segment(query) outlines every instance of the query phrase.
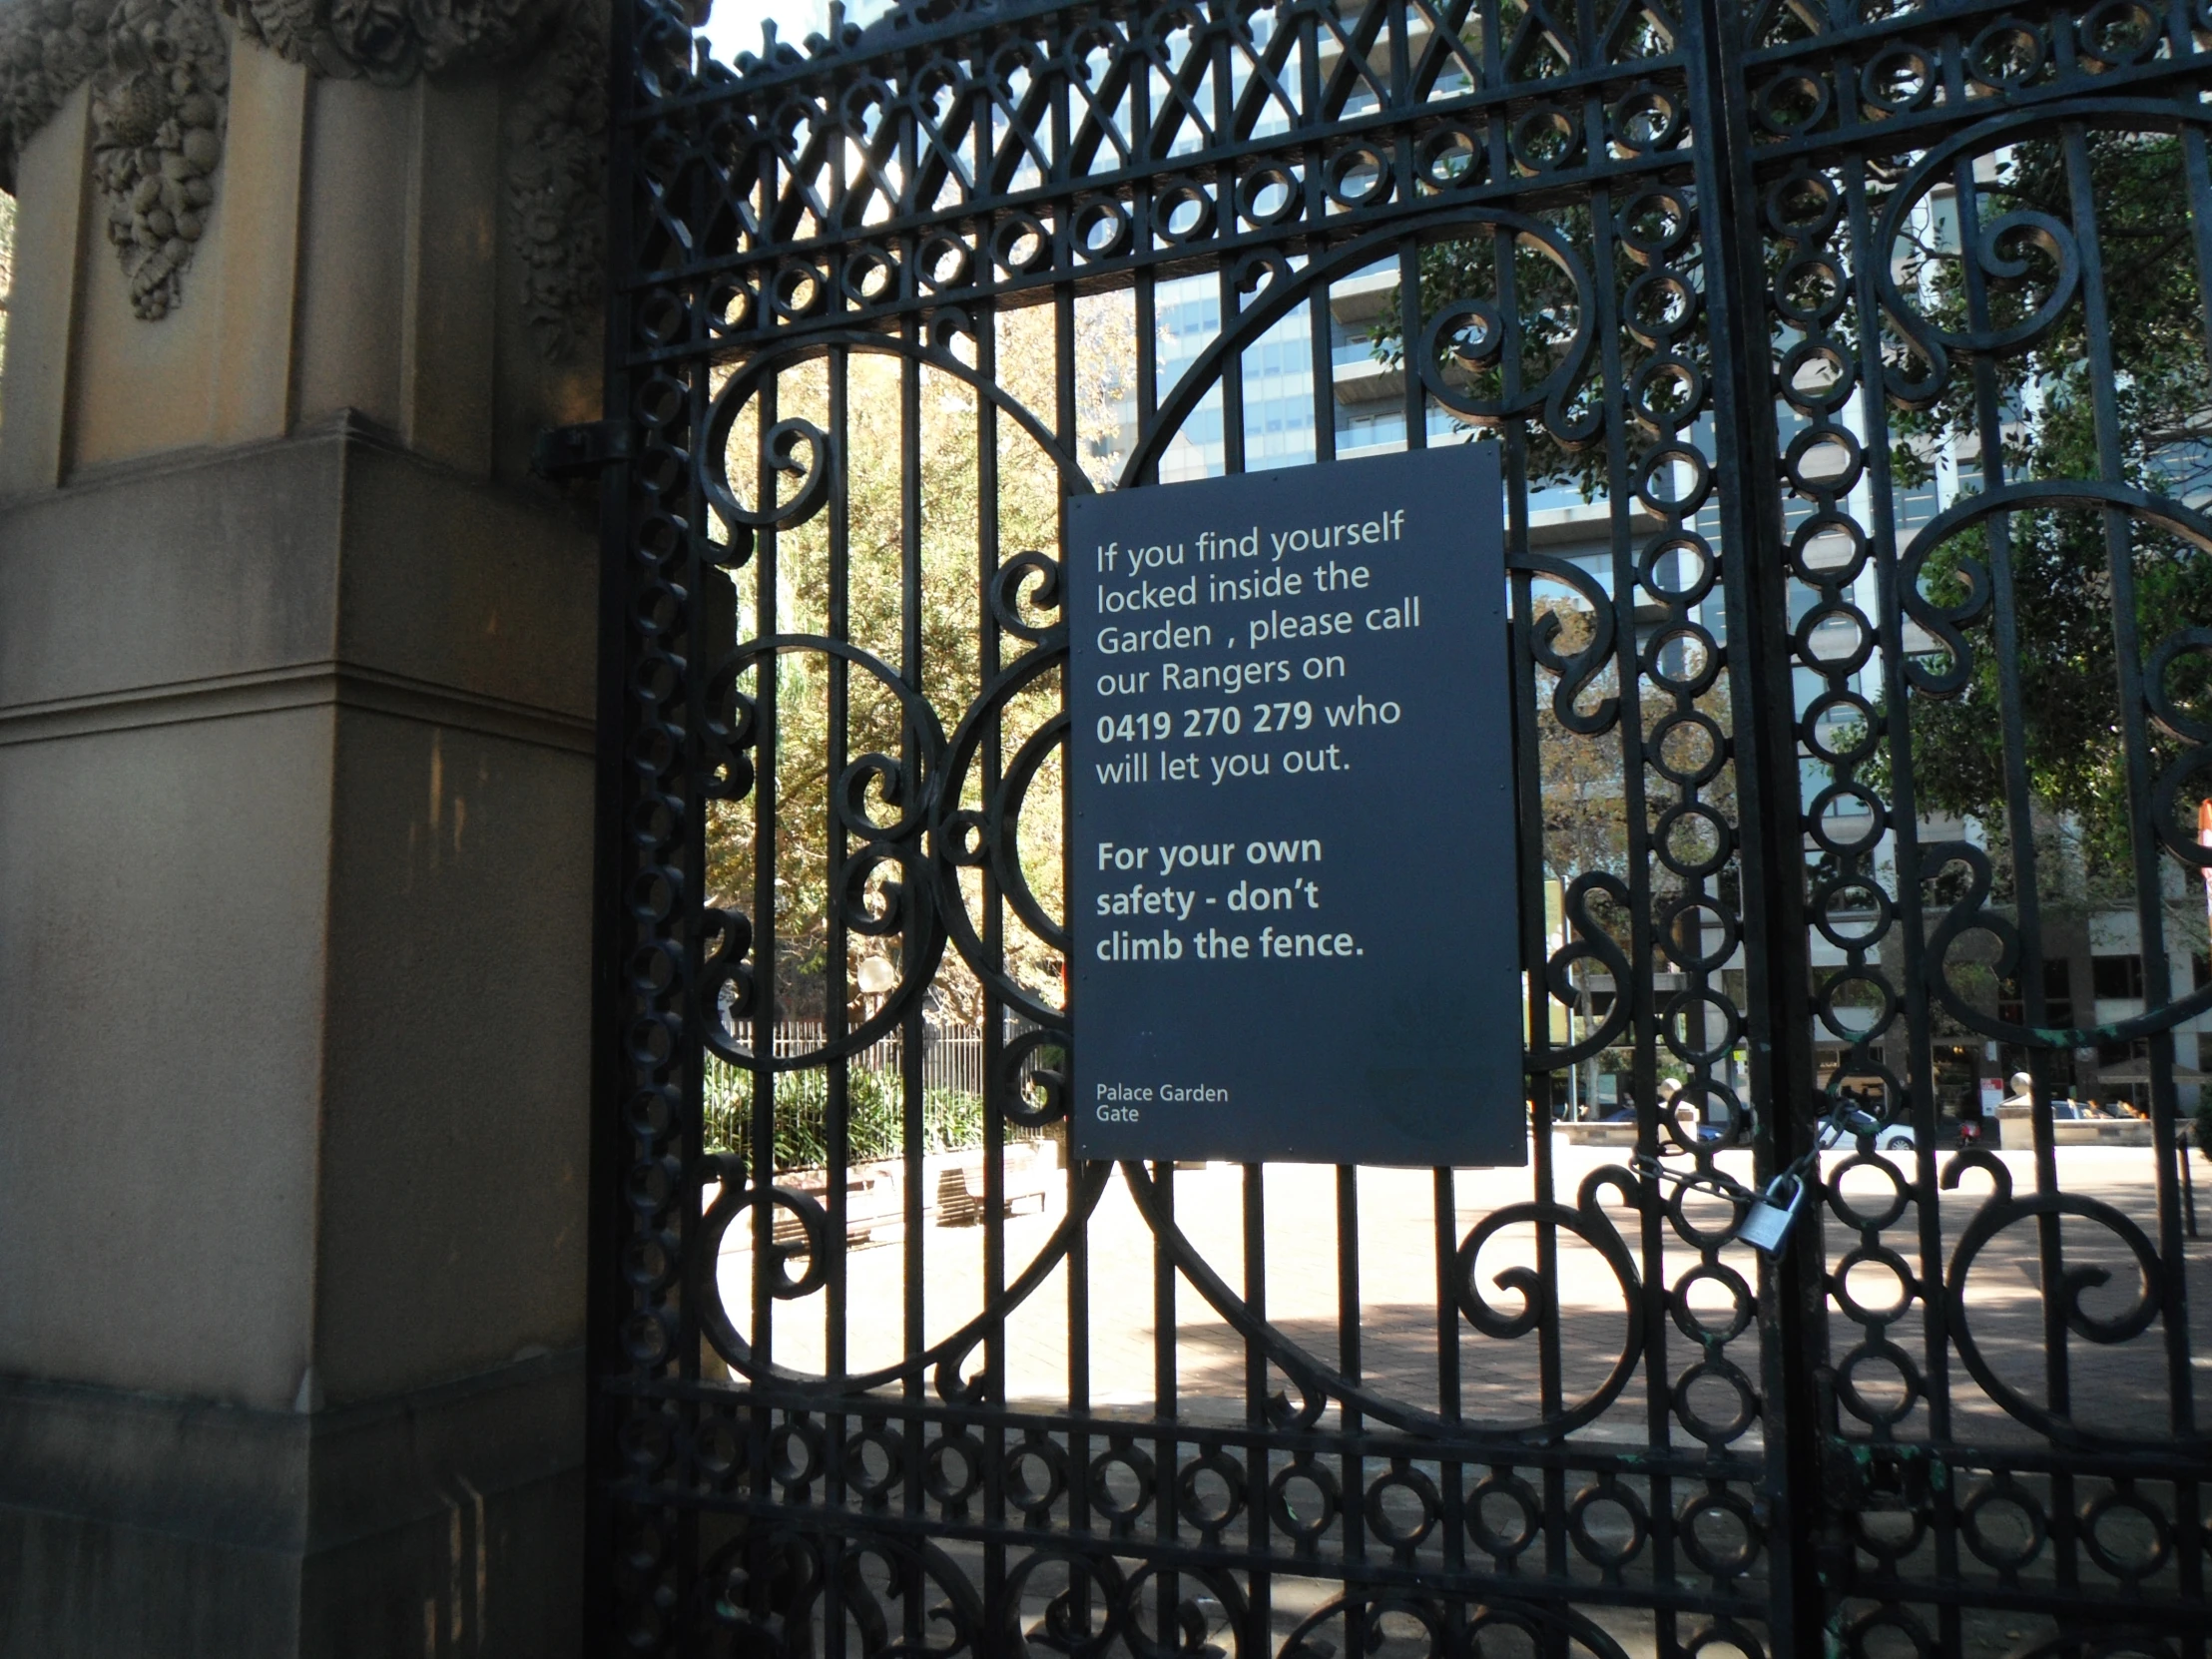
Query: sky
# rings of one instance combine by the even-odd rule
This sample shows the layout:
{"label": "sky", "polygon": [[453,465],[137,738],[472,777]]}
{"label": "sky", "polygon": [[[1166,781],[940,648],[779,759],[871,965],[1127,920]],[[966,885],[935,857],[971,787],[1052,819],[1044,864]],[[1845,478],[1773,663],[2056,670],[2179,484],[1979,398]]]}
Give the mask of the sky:
{"label": "sky", "polygon": [[[758,52],[761,44],[761,22],[771,18],[778,24],[779,38],[800,45],[810,33],[827,30],[828,0],[716,0],[707,26],[702,32],[713,42],[716,57],[729,64],[741,52]],[[847,15],[851,20],[865,23],[885,7],[886,0],[847,0]]]}

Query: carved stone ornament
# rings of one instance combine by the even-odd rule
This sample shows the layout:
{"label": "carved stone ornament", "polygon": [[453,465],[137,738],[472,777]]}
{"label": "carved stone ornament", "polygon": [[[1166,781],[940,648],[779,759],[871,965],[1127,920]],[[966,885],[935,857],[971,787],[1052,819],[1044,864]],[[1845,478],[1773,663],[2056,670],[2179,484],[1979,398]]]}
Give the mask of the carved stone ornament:
{"label": "carved stone ornament", "polygon": [[0,188],[13,190],[20,149],[81,83],[91,81],[93,168],[106,210],[107,237],[116,246],[138,316],[158,320],[181,301],[183,277],[214,208],[224,137],[234,33],[323,76],[402,86],[419,74],[513,63],[537,54],[507,121],[509,243],[524,272],[524,303],[536,337],[550,358],[569,353],[598,302],[605,112],[603,80],[609,0],[0,0]]}
{"label": "carved stone ornament", "polygon": [[520,268],[523,310],[542,356],[551,363],[566,363],[594,333],[602,295],[605,222],[604,205],[607,132],[606,55],[610,16],[610,0],[578,0],[530,67],[506,114],[506,225],[510,246]]}
{"label": "carved stone ornament", "polygon": [[119,253],[137,314],[148,319],[163,316],[179,298],[181,277],[204,231],[214,196],[213,174],[221,155],[229,71],[229,53],[209,0],[166,5],[163,0],[125,0],[110,20],[105,63],[92,79],[93,171],[108,211],[105,233]]}
{"label": "carved stone ornament", "polygon": [[365,78],[382,85],[403,85],[422,72],[434,73],[466,65],[494,65],[516,61],[537,47],[552,27],[573,9],[568,0],[224,0],[224,9],[236,19],[240,34],[327,76]]}

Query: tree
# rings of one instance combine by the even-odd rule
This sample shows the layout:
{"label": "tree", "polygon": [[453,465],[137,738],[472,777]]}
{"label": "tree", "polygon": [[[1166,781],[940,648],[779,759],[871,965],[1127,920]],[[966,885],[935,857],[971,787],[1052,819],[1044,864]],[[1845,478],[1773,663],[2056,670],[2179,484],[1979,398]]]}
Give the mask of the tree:
{"label": "tree", "polygon": [[[1958,686],[1912,695],[1908,721],[1920,811],[1978,820],[1996,841],[2001,898],[2009,899],[2002,673],[2014,667],[2030,796],[2051,851],[2043,866],[2054,889],[2069,881],[2068,902],[2099,906],[2133,891],[2105,515],[2095,510],[2012,514],[2008,558],[2021,647],[2015,666],[2002,663],[1987,611],[1959,632],[1965,670]],[[2107,376],[2123,444],[2122,475],[2136,486],[2186,500],[2212,490],[2212,391],[2207,391],[2207,297],[2201,290],[2181,140],[2166,134],[2106,131],[2088,135],[2087,161],[2110,324]],[[1940,393],[1927,408],[1888,408],[1896,486],[1927,485],[1942,455],[1975,452],[1985,402],[2001,406],[2004,478],[2096,478],[2102,474],[2094,417],[2099,382],[2081,294],[2071,292],[2030,342],[1977,358],[1954,353]],[[1421,314],[1484,300],[1497,310],[1509,276],[1517,325],[1503,341],[1477,307],[1436,341],[1442,377],[1469,399],[1501,399],[1510,363],[1523,387],[1552,372],[1584,318],[1576,275],[1530,235],[1438,242],[1419,254]],[[2046,227],[2072,225],[2076,201],[2060,140],[2040,138],[1999,153],[1977,183],[1982,227],[2007,218],[1982,323],[1997,329],[2033,318],[2059,278],[2061,256]],[[2212,621],[2212,558],[2186,540],[2137,523],[2128,567],[2144,654],[2178,627]],[[1512,422],[1513,453],[1531,490],[1568,482],[1594,500],[1616,488],[1605,444],[1575,444],[1595,385],[1593,369],[1557,417]],[[1895,251],[1902,288],[1942,331],[1964,333],[1973,317],[1963,258],[1922,213],[1907,246]],[[1987,588],[1989,530],[1975,526],[1925,560],[1919,588],[1934,607],[1954,607]],[[2183,653],[2162,688],[2188,719],[2212,719],[2212,653]],[[1614,248],[1665,246],[1678,233],[1663,203],[1644,198]],[[1555,209],[1546,227],[1590,276],[1592,227],[1586,210]],[[1406,347],[1392,302],[1372,339],[1378,357],[1402,363]],[[1630,320],[1630,286],[1647,267],[1626,256],[1616,260],[1614,314]],[[1898,781],[1884,741],[1858,775],[1887,796]],[[1632,385],[1653,350],[1621,327],[1622,382]],[[1909,379],[1930,369],[1901,334],[1887,342],[1893,367]],[[1870,169],[1872,219],[1899,188],[1901,169]],[[2152,769],[2164,771],[2188,746],[2171,731],[2152,731]],[[1571,735],[1546,732],[1547,771],[1576,770]],[[1702,262],[1692,237],[1667,258],[1693,287]],[[1778,357],[1802,336],[1778,320],[1772,345]],[[1705,367],[1697,329],[1675,349]],[[2211,777],[2195,780],[2181,807],[2212,790]],[[1770,276],[1779,276],[1786,246],[1769,247]],[[1940,649],[1923,664],[1939,673],[1950,659]],[[1569,746],[1556,763],[1547,751],[1555,738]]]}
{"label": "tree", "polygon": [[[929,367],[918,369],[920,507],[917,628],[922,692],[950,735],[981,689],[977,628],[984,601],[978,564],[983,439],[977,392],[960,377]],[[833,990],[828,983],[832,669],[820,654],[790,654],[777,662],[777,962],[779,1014],[819,1016],[829,994],[861,1006],[856,978]],[[853,351],[845,358],[846,636],[896,675],[905,667],[904,359],[884,352]],[[1027,549],[1057,555],[1062,480],[1056,463],[1009,415],[997,413],[995,511],[1000,563]],[[1109,367],[1126,359],[1131,307],[1123,294],[1082,302],[1077,317],[1077,443],[1094,487],[1108,482],[1110,440],[1119,423],[1118,389]],[[779,536],[775,626],[779,632],[829,633],[831,597],[830,514]],[[1057,347],[1051,306],[1004,311],[996,317],[997,384],[1050,426],[1056,408]],[[1062,767],[1056,753],[1038,771],[1020,821],[1022,869],[1046,914],[1062,914]],[[710,901],[751,913],[755,904],[755,804],[749,799],[710,808],[708,848]],[[862,669],[844,670],[848,704],[841,733],[846,764],[872,752],[898,758],[906,747],[901,703],[889,684]],[[1005,943],[1008,973],[1046,1001],[1060,1000],[1059,955],[1007,909]],[[830,367],[819,358],[778,374],[778,415],[829,427]],[[1060,709],[1060,675],[1055,669],[1014,698],[1003,714],[1002,763]],[[935,992],[951,1016],[970,1024],[981,1017],[981,984],[949,950]],[[731,432],[729,470],[750,500],[760,429],[749,414]],[[752,637],[761,619],[753,572],[739,572],[738,638]],[[962,871],[970,914],[981,924],[981,872]],[[898,820],[877,782],[867,792],[874,822]],[[861,958],[887,946],[854,934],[849,975]],[[962,806],[980,807],[979,771],[970,771]],[[1002,662],[1029,648],[1024,640],[1005,639]],[[892,865],[869,880],[873,892],[898,875]]]}
{"label": "tree", "polygon": [[[2005,479],[2095,479],[2105,475],[2095,414],[2100,391],[2110,399],[2126,483],[2185,501],[2212,487],[2212,393],[2207,390],[2206,301],[2195,257],[2181,140],[2164,134],[2102,131],[2087,135],[2086,160],[2109,332],[2093,341],[2080,294],[2058,306],[2051,324],[2024,346],[1966,361],[1954,355],[1943,393],[1929,408],[1894,411],[1892,461],[1902,486],[1926,483],[1944,447],[1978,453],[1986,404],[2002,408],[2000,461]],[[2006,559],[2020,643],[2014,670],[2024,767],[2054,879],[2070,866],[2080,872],[2076,902],[2098,906],[2133,894],[2130,833],[2115,632],[2115,570],[2100,510],[2010,514],[2001,549],[1987,523],[1950,538],[1926,561],[1920,587],[1934,605],[1951,609],[1986,594],[1991,561]],[[1987,610],[1961,635],[1970,657],[1954,695],[1911,698],[1912,773],[1924,810],[1981,821],[1999,852],[1999,880],[2013,878],[2004,814],[2004,660]],[[2061,250],[2044,228],[2053,223],[2081,236],[2063,143],[2040,138],[2002,153],[1975,193],[1980,224],[2010,223],[1996,250],[2016,270],[1993,273],[1980,320],[1983,330],[2029,321],[2061,280]],[[2144,656],[2177,628],[2212,620],[2212,558],[2189,542],[2136,520],[2124,569],[2134,585],[2133,622]],[[1964,256],[1926,234],[1905,251],[1904,283],[1942,330],[1964,334],[1977,320]],[[2163,687],[2177,708],[2200,719],[2212,713],[2212,658],[2184,654]],[[2151,731],[2153,772],[2173,764],[2186,746],[2173,732]],[[1908,372],[1927,372],[1901,345],[1894,355]],[[2186,801],[2192,833],[2194,803],[2212,779],[2198,780]],[[1928,664],[1943,672],[1952,654],[1939,650]]]}
{"label": "tree", "polygon": [[[1540,215],[1541,232],[1438,241],[1419,250],[1419,310],[1425,318],[1457,310],[1458,324],[1438,330],[1436,370],[1463,406],[1504,405],[1516,390],[1541,386],[1565,366],[1577,333],[1586,326],[1592,217],[1587,208],[1569,206]],[[1554,701],[1558,673],[1542,662],[1534,676],[1543,861],[1550,874],[1568,882],[1581,873],[1628,874],[1631,839],[1618,670],[1609,662],[1578,689],[1564,718]],[[1510,422],[1456,410],[1453,417],[1470,431],[1497,426],[1510,479],[1516,470],[1530,493],[1561,484],[1577,488],[1586,502],[1606,499],[1616,481],[1597,405],[1603,391],[1591,373],[1558,403]],[[1632,688],[1634,716],[1645,753],[1679,776],[1696,776],[1719,764],[1694,795],[1726,820],[1734,817],[1734,775],[1725,755],[1711,755],[1715,732],[1724,747],[1733,728],[1725,677],[1690,699],[1695,720],[1666,723],[1678,711],[1675,696],[1647,681]],[[1575,658],[1591,642],[1596,615],[1591,598],[1541,576],[1533,583],[1532,619],[1551,662]],[[1628,229],[1648,247],[1675,246],[1672,267],[1694,276],[1697,247],[1671,209],[1653,199],[1640,204]],[[1643,406],[1665,424],[1690,423],[1697,413],[1682,404],[1684,380],[1657,374],[1647,380]],[[1375,356],[1395,366],[1407,363],[1398,302],[1393,296],[1370,337]],[[1616,273],[1613,314],[1622,314],[1643,265],[1623,258]],[[1593,912],[1626,951],[1631,917],[1602,898]],[[1622,375],[1631,378],[1654,353],[1654,348],[1624,333]],[[1634,630],[1637,595],[1612,593],[1614,629]],[[1661,776],[1640,780],[1659,811],[1685,792]],[[1662,898],[1684,884],[1654,860],[1647,871]],[[1706,648],[1685,639],[1667,647],[1677,658]],[[1515,325],[1505,330],[1499,322],[1509,292]],[[1694,338],[1677,347],[1697,357],[1704,347]],[[1677,833],[1694,836],[1702,827],[1693,818]],[[1597,719],[1607,701],[1616,706],[1610,718]]]}

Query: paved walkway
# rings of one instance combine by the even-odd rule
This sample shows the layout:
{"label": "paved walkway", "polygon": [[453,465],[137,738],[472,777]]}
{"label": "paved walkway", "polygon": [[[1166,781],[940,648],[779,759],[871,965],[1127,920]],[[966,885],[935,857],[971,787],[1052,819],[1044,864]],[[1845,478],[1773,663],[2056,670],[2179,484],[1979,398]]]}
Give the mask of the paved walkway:
{"label": "paved walkway", "polygon": [[[1359,1175],[1359,1338],[1365,1379],[1379,1391],[1428,1411],[1438,1407],[1435,1221],[1429,1172],[1369,1169]],[[1095,1407],[1149,1416],[1154,1401],[1154,1241],[1118,1171],[1090,1224],[1090,1397]],[[1281,1165],[1266,1171],[1268,1313],[1279,1328],[1330,1364],[1339,1354],[1336,1172],[1324,1167]],[[2045,1398],[2043,1309],[2033,1224],[2017,1224],[1990,1242],[1968,1279],[1969,1326],[1999,1378],[2032,1399]],[[2108,1347],[2071,1339],[2076,1416],[2107,1432],[2161,1433],[2167,1403],[2162,1326]],[[1566,1392],[1586,1395],[1610,1370],[1626,1329],[1620,1286],[1596,1250],[1562,1231],[1556,1276],[1566,1334]],[[1244,1343],[1185,1281],[1175,1304],[1180,1408],[1187,1416],[1243,1417]],[[1053,1406],[1068,1399],[1068,1270],[1063,1263],[1007,1322],[1008,1393],[1015,1399]],[[1530,1419],[1538,1383],[1536,1336],[1494,1340],[1457,1321],[1463,1410],[1471,1420],[1505,1425]],[[848,1344],[855,1371],[892,1362],[902,1350],[902,1247],[896,1242],[857,1248],[848,1256]],[[1243,1171],[1228,1165],[1176,1173],[1176,1214],[1186,1236],[1231,1287],[1243,1285]],[[932,1342],[981,1308],[983,1228],[930,1226],[923,1237],[926,1334]],[[2108,1204],[2157,1238],[2150,1150],[2085,1147],[2060,1150],[2065,1191]],[[2068,1265],[2104,1267],[2111,1280],[2084,1288],[2081,1306],[2091,1317],[2113,1318],[2134,1302],[2135,1275],[2123,1244],[2092,1221],[2070,1216],[2060,1223]],[[1528,1200],[1527,1170],[1462,1171],[1455,1180],[1453,1237],[1462,1237],[1495,1209]],[[2212,1239],[2188,1247],[2199,1418],[2212,1415]],[[1952,1361],[1953,1437],[2016,1439],[2026,1432]],[[823,1361],[823,1297],[777,1305],[777,1358],[809,1372]],[[1535,1229],[1518,1224],[1484,1249],[1476,1278],[1500,1316],[1518,1311],[1519,1293],[1494,1285],[1501,1271],[1535,1265]],[[1058,1209],[1006,1222],[1008,1277],[1034,1257],[1059,1221]],[[1941,1204],[1942,1254],[1947,1261],[1977,1209],[1987,1179],[1973,1175]],[[1590,1432],[1601,1438],[1645,1439],[1647,1402],[1635,1382]],[[1874,1261],[1852,1267],[1847,1288],[1868,1309],[1897,1304],[1904,1290],[1890,1269]],[[1560,1148],[1558,1197],[1569,1205],[1584,1174],[1625,1157],[1618,1149]],[[721,1280],[742,1331],[749,1308],[750,1252],[729,1240]],[[1844,1176],[1845,1197],[1876,1214],[1893,1202],[1893,1185],[1881,1171],[1863,1168]],[[1726,1326],[1732,1298],[1724,1285],[1710,1279],[1692,1284],[1686,1299],[1702,1321]],[[1894,1367],[1862,1365],[1855,1380],[1874,1406],[1902,1396]],[[1928,1365],[1923,1311],[1915,1304],[1889,1331],[1890,1339]],[[1921,1245],[1911,1209],[1880,1236],[1913,1265]],[[1695,1268],[1698,1254],[1669,1231],[1665,1249],[1670,1282]],[[1859,1239],[1831,1216],[1825,1236],[1833,1269]],[[1691,1364],[1691,1342],[1671,1324],[1665,1334],[1672,1372]],[[2020,1194],[2033,1190],[2029,1155],[1999,1154]],[[1733,1412],[1730,1389],[1711,1383],[1699,1405],[1711,1415]],[[1710,1199],[1691,1204],[1691,1219],[1720,1227],[1727,1206]],[[1859,1328],[1837,1313],[1831,1331],[1838,1346],[1858,1341]],[[1732,1245],[1723,1258],[1750,1278],[1752,1252]],[[1900,1427],[1905,1436],[1928,1432],[1925,1402]],[[1748,1335],[1731,1350],[1748,1369],[1757,1359]],[[2212,1237],[2212,1183],[2204,1184],[2201,1220]],[[1611,1195],[1606,1206],[1624,1229],[1637,1223]],[[1733,1174],[1749,1179],[1747,1154],[1723,1158]]]}

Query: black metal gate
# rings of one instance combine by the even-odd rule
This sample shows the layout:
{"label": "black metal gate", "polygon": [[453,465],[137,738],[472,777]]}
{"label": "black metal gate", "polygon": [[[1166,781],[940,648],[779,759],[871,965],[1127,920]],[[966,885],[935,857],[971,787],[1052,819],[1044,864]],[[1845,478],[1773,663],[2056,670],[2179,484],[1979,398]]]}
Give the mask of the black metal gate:
{"label": "black metal gate", "polygon": [[[1869,0],[1205,0],[1088,4],[927,0],[728,68],[698,57],[681,7],[616,6],[601,1092],[595,1293],[595,1643],[632,1653],[1010,1654],[2154,1654],[2205,1655],[2212,1445],[2196,1414],[2212,1362],[2185,1159],[2208,983],[2200,801],[2212,791],[2212,14],[2200,0],[1919,5]],[[1522,905],[1533,1162],[1521,1172],[1067,1166],[1064,1075],[1082,1034],[1063,1001],[1059,514],[1069,493],[1478,437],[1500,444],[1508,483]],[[1745,1193],[1795,1163],[1810,1189],[1779,1265],[1737,1240]],[[1407,878],[1503,853],[1423,817],[1420,779],[1403,779]]]}

